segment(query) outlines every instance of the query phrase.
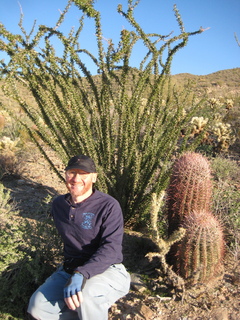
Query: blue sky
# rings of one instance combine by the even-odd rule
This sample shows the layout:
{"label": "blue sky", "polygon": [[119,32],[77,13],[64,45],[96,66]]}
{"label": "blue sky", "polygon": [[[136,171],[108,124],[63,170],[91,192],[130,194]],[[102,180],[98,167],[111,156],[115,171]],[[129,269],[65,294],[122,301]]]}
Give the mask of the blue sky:
{"label": "blue sky", "polygon": [[[240,49],[233,34],[236,33],[240,42],[240,0],[203,0],[199,1],[189,0],[141,0],[135,11],[135,15],[136,19],[145,32],[154,33],[158,33],[164,35],[173,32],[173,35],[179,35],[179,29],[173,11],[173,5],[176,4],[182,18],[186,32],[196,31],[201,27],[209,29],[203,33],[190,37],[187,46],[177,52],[173,59],[171,71],[172,74],[185,73],[189,73],[197,75],[203,75],[212,73],[221,70],[240,67]],[[49,26],[54,26],[59,16],[59,10],[63,10],[68,0],[0,0],[0,22],[3,23],[8,30],[14,33],[20,33],[18,25],[20,14],[20,3],[24,16],[23,24],[27,32],[30,32],[32,26],[35,19],[37,20],[37,24],[43,24]],[[130,27],[124,18],[117,13],[117,6],[120,2],[125,10],[127,7],[127,0],[97,0],[96,7],[101,13],[102,19],[103,37],[107,39],[111,38],[116,45],[118,43],[120,31],[124,28],[129,29]],[[80,44],[82,48],[86,48],[91,52],[96,54],[96,45],[93,25],[88,18],[85,23],[85,27],[80,39]],[[64,24],[60,30],[67,34],[72,27],[77,27],[81,12],[74,6],[67,15]],[[137,44],[131,61],[132,67],[138,67],[140,61],[143,56],[144,48]],[[94,73],[90,62],[86,61],[89,68]],[[0,59],[5,58],[2,52],[0,52]],[[56,42],[56,50],[58,50],[58,45]]]}

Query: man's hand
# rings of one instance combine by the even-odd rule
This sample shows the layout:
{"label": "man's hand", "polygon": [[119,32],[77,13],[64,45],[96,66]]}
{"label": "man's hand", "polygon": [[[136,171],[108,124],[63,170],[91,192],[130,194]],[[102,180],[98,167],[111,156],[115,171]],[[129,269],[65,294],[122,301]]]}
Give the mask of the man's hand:
{"label": "man's hand", "polygon": [[80,273],[75,272],[66,284],[64,290],[64,299],[69,309],[74,310],[78,307],[79,307],[81,302],[82,302],[82,294],[81,290],[83,279],[83,275]]}

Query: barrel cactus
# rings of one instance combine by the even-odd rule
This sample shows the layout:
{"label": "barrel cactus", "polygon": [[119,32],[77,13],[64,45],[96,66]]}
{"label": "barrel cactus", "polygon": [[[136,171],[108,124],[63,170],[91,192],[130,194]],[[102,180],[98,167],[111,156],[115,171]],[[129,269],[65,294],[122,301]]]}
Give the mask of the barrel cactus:
{"label": "barrel cactus", "polygon": [[174,268],[178,274],[186,280],[188,284],[192,285],[198,282],[205,282],[213,280],[214,278],[222,273],[223,266],[224,248],[225,247],[223,231],[220,223],[210,212],[202,211],[198,212],[194,210],[191,215],[184,219],[182,226],[186,231],[185,235],[177,247],[175,258]]}
{"label": "barrel cactus", "polygon": [[200,154],[192,152],[187,152],[174,162],[169,187],[167,193],[168,219],[169,231],[169,235],[179,227],[184,218],[190,215],[194,211],[210,211],[211,207],[212,187],[210,166],[206,158]]}
{"label": "barrel cactus", "polygon": [[167,195],[168,214],[169,236],[179,227],[183,227],[186,231],[184,238],[172,246],[167,258],[168,262],[173,265],[173,269],[190,284],[194,284],[198,282],[207,282],[221,272],[224,252],[224,238],[221,224],[214,216],[211,212],[212,206],[212,186],[210,166],[207,159],[200,154],[192,152],[188,152],[175,161],[173,168]]}

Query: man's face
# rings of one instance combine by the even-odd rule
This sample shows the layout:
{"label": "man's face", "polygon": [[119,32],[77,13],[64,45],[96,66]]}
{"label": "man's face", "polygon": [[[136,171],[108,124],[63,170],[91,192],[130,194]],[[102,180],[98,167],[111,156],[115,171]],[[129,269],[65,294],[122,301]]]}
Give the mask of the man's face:
{"label": "man's face", "polygon": [[66,171],[66,185],[70,193],[75,200],[77,197],[81,197],[85,195],[89,197],[92,192],[92,187],[94,182],[96,181],[97,173],[89,173],[79,169],[71,169]]}

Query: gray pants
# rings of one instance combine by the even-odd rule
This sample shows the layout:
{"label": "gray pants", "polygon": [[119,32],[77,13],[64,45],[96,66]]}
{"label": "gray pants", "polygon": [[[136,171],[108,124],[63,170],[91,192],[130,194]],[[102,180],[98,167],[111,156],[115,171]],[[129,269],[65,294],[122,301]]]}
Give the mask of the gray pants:
{"label": "gray pants", "polygon": [[128,293],[130,285],[130,276],[122,264],[116,264],[111,266],[104,272],[86,280],[82,289],[83,301],[80,307],[75,311],[69,310],[64,301],[63,289],[67,281],[71,275],[65,272],[62,266],[47,279],[44,284],[39,287],[31,297],[28,308],[28,312],[37,320],[80,320],[108,320],[108,310],[111,305],[120,298]]}

